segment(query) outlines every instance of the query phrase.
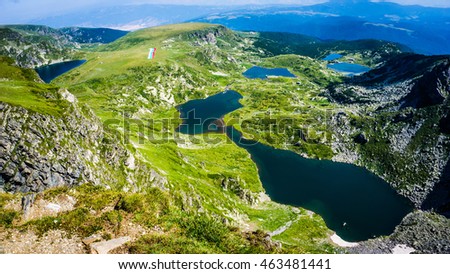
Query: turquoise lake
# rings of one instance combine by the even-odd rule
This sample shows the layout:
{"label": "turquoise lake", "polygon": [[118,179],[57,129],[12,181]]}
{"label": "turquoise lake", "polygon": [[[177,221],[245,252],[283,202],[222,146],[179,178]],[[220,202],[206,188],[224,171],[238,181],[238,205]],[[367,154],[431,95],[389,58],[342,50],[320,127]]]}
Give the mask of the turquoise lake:
{"label": "turquoise lake", "polygon": [[270,76],[287,77],[296,77],[295,75],[291,73],[288,69],[284,68],[267,68],[256,66],[254,66],[243,73],[244,76],[251,79],[266,79]]}
{"label": "turquoise lake", "polygon": [[334,53],[327,55],[323,60],[327,61],[331,61],[336,60],[342,57],[343,57],[343,55]]}
{"label": "turquoise lake", "polygon": [[328,64],[327,67],[333,70],[344,74],[348,76],[360,75],[371,70],[371,68],[369,67],[357,64],[349,63],[341,62],[343,63],[338,63]]}

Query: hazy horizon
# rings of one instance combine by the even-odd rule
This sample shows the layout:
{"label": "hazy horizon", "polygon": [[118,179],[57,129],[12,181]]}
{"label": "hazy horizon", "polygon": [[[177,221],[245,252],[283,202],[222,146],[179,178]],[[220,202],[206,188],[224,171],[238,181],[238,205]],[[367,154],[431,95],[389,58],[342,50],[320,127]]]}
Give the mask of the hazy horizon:
{"label": "hazy horizon", "polygon": [[[225,2],[216,0],[211,1],[201,0],[176,0],[171,2],[156,0],[136,0],[126,1],[114,0],[110,1],[106,0],[81,0],[69,2],[65,2],[57,0],[43,0],[39,1],[29,0],[0,0],[0,24],[25,24],[33,21],[55,16],[63,15],[88,9],[103,8],[128,5],[153,4],[170,5],[209,6],[226,7],[252,5],[258,6],[265,5],[310,5],[328,2],[327,0],[304,0],[300,1],[288,0],[264,0],[260,1],[252,0],[243,1],[229,0]],[[371,2],[392,2],[404,5],[419,5],[431,7],[450,7],[450,1],[446,0],[438,0],[433,2],[422,0],[395,0],[391,1],[373,0]],[[346,0],[355,2],[360,1],[367,1],[365,0]]]}

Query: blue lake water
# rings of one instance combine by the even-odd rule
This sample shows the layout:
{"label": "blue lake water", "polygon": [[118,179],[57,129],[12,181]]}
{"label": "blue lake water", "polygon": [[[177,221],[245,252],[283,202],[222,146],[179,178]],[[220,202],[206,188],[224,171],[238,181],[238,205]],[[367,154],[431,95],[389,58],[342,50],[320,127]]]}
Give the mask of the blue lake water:
{"label": "blue lake water", "polygon": [[242,98],[242,95],[235,91],[231,90],[229,90],[213,95],[205,99],[192,100],[184,104],[177,106],[177,109],[180,113],[180,118],[184,121],[177,129],[177,131],[186,134],[197,134],[212,131],[217,131],[217,126],[215,126],[215,122],[221,118],[226,114],[242,107],[238,100]]}
{"label": "blue lake water", "polygon": [[251,79],[266,79],[270,76],[292,77],[296,77],[295,75],[291,73],[288,69],[284,68],[267,68],[256,66],[254,66],[243,73],[244,76]]}
{"label": "blue lake water", "polygon": [[336,60],[342,57],[343,57],[343,55],[334,53],[333,53],[331,54],[330,54],[323,59],[323,60],[327,61],[331,61]]}
{"label": "blue lake water", "polygon": [[362,74],[371,70],[371,68],[369,67],[357,64],[348,63],[342,62],[343,63],[338,63],[328,64],[327,67],[338,72],[345,74],[349,76],[357,75]]}
{"label": "blue lake water", "polygon": [[[343,239],[349,241],[357,241],[366,240],[377,236],[390,234],[401,221],[404,216],[412,211],[412,206],[407,199],[399,195],[383,180],[365,169],[354,165],[322,160],[307,159],[291,151],[276,149],[263,144],[241,138],[241,133],[232,127],[223,127],[221,133],[225,129],[226,134],[239,146],[247,150],[258,167],[259,175],[265,190],[272,200],[280,203],[303,207],[322,216],[329,228],[333,230]],[[205,99],[190,101],[178,107],[184,125],[180,126],[180,132],[186,132],[190,134],[200,134],[206,132],[215,119],[242,106],[238,101],[243,97],[233,92],[229,91],[225,93],[220,93]],[[187,119],[186,113],[191,113],[191,117]]]}
{"label": "blue lake water", "polygon": [[52,80],[61,75],[81,65],[87,61],[85,60],[73,60],[75,61],[70,61],[57,63],[49,65],[42,66],[38,68],[35,69],[38,74],[42,80],[46,83],[50,83]]}

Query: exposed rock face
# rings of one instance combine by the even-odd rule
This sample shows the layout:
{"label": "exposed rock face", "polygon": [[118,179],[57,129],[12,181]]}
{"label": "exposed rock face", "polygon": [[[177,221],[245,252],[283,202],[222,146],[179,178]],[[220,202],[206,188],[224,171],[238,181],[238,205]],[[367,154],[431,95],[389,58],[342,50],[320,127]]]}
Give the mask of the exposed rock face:
{"label": "exposed rock face", "polygon": [[246,189],[242,186],[239,178],[236,178],[226,177],[222,179],[221,184],[222,188],[231,192],[238,196],[241,199],[250,204],[254,204],[257,203],[258,199],[257,195]]}
{"label": "exposed rock face", "polygon": [[213,44],[213,45],[217,43],[217,38],[222,36],[230,32],[229,30],[222,26],[216,26],[218,27],[213,27],[202,30],[195,31],[185,34],[186,35],[188,39],[192,39],[196,40],[196,43],[201,44]]}
{"label": "exposed rock face", "polygon": [[[86,109],[84,114],[76,105],[71,104],[65,114],[60,117],[42,114],[30,111],[21,107],[12,106],[5,103],[0,103],[0,177],[0,189],[11,192],[39,192],[48,188],[60,186],[72,186],[87,182],[98,184],[119,185],[126,181],[128,190],[136,190],[145,185],[155,184],[163,188],[167,180],[132,157],[131,153],[122,147],[119,140],[104,130],[100,121]],[[67,95],[67,90],[63,93]]]}
{"label": "exposed rock face", "polygon": [[109,43],[125,35],[128,32],[124,31],[102,28],[81,28],[75,27],[59,29],[54,29],[46,26],[26,25],[14,25],[10,26],[0,26],[0,55],[5,55],[11,57],[15,60],[16,64],[22,67],[32,68],[48,64],[72,59],[75,54],[74,48],[79,48],[80,44],[91,43]]}
{"label": "exposed rock face", "polygon": [[[5,55],[14,58],[16,64],[22,67],[32,68],[50,63],[57,62],[70,59],[75,52],[67,46],[74,46],[70,42],[68,37],[57,32],[57,31],[47,27],[41,26],[34,26],[34,28],[29,30],[25,29],[21,31],[31,31],[27,34],[24,34],[14,29],[2,27],[0,29],[0,35],[1,39],[0,46],[0,55]],[[41,38],[43,34],[47,38],[45,39]]]}

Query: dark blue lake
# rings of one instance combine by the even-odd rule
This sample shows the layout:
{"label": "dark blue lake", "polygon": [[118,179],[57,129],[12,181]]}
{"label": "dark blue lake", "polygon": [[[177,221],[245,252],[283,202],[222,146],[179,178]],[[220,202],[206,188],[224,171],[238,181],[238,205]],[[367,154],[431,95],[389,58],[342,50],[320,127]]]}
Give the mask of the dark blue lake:
{"label": "dark blue lake", "polygon": [[177,129],[177,131],[186,134],[197,134],[219,130],[220,124],[216,123],[226,114],[242,107],[238,100],[244,97],[236,91],[231,90],[227,90],[204,99],[192,100],[184,104],[177,106],[177,109],[180,113],[180,118],[184,121]]}
{"label": "dark blue lake", "polygon": [[35,69],[38,74],[42,80],[46,83],[50,83],[52,80],[61,75],[81,65],[87,61],[85,60],[73,60],[75,61],[70,61],[57,63],[49,65],[42,66],[38,68]]}
{"label": "dark blue lake", "polygon": [[331,61],[336,60],[342,57],[343,57],[343,55],[334,53],[333,53],[331,54],[330,54],[323,59],[323,60],[327,61]]}
{"label": "dark blue lake", "polygon": [[[343,239],[349,241],[360,241],[369,239],[377,236],[390,234],[403,218],[407,214],[412,211],[412,206],[407,199],[399,195],[384,181],[367,170],[354,165],[322,160],[307,159],[291,151],[276,149],[251,140],[241,139],[241,133],[231,127],[223,127],[227,135],[239,146],[247,150],[258,167],[260,179],[268,195],[276,202],[302,207],[321,215],[329,228],[333,230]],[[212,124],[213,120],[240,107],[239,99],[243,97],[233,92],[233,96],[225,95],[228,93],[220,93],[206,99],[190,101],[178,107],[184,124],[180,128],[190,128],[189,134],[197,134],[202,133]],[[196,114],[186,120],[186,113]],[[179,132],[188,132],[183,129]]]}
{"label": "dark blue lake", "polygon": [[288,69],[284,68],[265,68],[257,66],[254,66],[243,73],[244,76],[251,79],[266,79],[270,76],[292,77],[296,77],[295,75],[291,73]]}
{"label": "dark blue lake", "polygon": [[327,67],[331,69],[349,76],[352,76],[362,74],[371,70],[371,68],[369,67],[357,64],[347,63],[344,62],[340,63],[328,64]]}

